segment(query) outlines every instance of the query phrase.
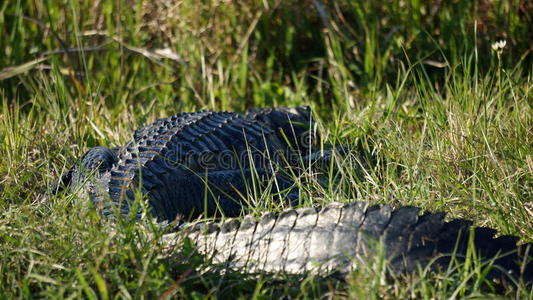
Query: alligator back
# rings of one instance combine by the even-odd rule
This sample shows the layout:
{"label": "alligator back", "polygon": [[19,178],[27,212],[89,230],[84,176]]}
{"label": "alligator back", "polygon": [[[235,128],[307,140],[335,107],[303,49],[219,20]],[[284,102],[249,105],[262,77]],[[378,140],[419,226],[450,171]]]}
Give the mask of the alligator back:
{"label": "alligator back", "polygon": [[[244,197],[257,181],[266,181],[274,176],[276,192],[287,191],[287,198],[293,200],[297,199],[297,191],[290,191],[292,183],[283,176],[273,172],[277,165],[284,163],[291,150],[287,141],[281,141],[277,133],[285,126],[292,126],[299,135],[307,131],[298,130],[300,124],[289,125],[292,121],[291,116],[301,118],[305,111],[296,114],[284,111],[285,119],[272,119],[276,122],[269,122],[261,120],[255,116],[272,115],[276,110],[261,113],[246,115],[228,112],[203,111],[191,113],[184,113],[158,120],[135,131],[132,141],[117,150],[112,167],[100,168],[96,171],[97,182],[88,184],[88,189],[95,205],[101,207],[104,215],[112,215],[114,207],[118,206],[123,214],[129,213],[135,189],[139,187],[143,194],[148,196],[151,209],[160,219],[173,221],[177,216],[188,218],[204,213],[211,215],[220,212],[229,216],[235,216],[242,212]],[[78,173],[84,175],[95,168],[95,157],[103,158],[104,165],[109,166],[109,154],[102,155],[104,149],[90,149],[82,163],[88,170]],[[91,156],[91,151],[97,153]]]}

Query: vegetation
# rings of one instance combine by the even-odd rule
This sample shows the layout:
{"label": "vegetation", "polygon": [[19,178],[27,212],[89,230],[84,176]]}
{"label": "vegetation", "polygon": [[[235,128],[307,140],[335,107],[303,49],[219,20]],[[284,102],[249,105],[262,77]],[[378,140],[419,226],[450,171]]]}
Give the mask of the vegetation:
{"label": "vegetation", "polygon": [[[325,143],[357,145],[363,152],[376,154],[384,163],[367,173],[364,181],[357,179],[355,162],[348,160],[336,177],[339,184],[325,187],[312,180],[300,183],[307,204],[360,200],[398,205],[416,205],[425,209],[447,211],[449,218],[470,218],[476,225],[497,228],[501,234],[515,234],[532,243],[533,231],[533,67],[531,41],[533,5],[525,0],[394,1],[330,0],[283,1],[273,0],[219,1],[163,0],[38,1],[14,0],[0,2],[0,229],[0,298],[170,298],[317,298],[325,296],[376,299],[402,299],[487,298],[498,293],[510,298],[533,298],[531,287],[487,281],[484,266],[478,263],[459,265],[460,272],[433,274],[423,272],[400,278],[386,278],[381,260],[350,275],[347,281],[330,278],[281,278],[265,274],[255,277],[213,272],[201,257],[190,257],[190,246],[185,244],[178,257],[165,256],[158,238],[162,230],[124,219],[112,229],[82,198],[62,194],[41,202],[51,183],[87,149],[95,145],[120,146],[137,126],[177,112],[208,109],[241,111],[250,107],[311,105],[320,123]],[[506,40],[505,46],[491,48],[497,40]]]}

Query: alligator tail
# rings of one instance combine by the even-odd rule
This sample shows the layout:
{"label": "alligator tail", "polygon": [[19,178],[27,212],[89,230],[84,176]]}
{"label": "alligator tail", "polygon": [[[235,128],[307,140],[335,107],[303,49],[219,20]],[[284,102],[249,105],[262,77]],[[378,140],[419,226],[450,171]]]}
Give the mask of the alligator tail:
{"label": "alligator tail", "polygon": [[191,239],[195,244],[198,251],[217,263],[224,264],[237,271],[252,273],[263,271],[297,274],[311,271],[321,273],[334,271],[346,273],[365,263],[381,249],[392,273],[400,274],[427,267],[435,270],[449,267],[455,261],[463,261],[468,257],[476,257],[493,266],[488,274],[488,278],[521,278],[526,282],[533,283],[533,244],[517,245],[518,238],[511,236],[494,237],[497,231],[487,228],[474,228],[469,221],[461,220],[444,221],[444,213],[425,213],[420,215],[420,208],[408,206],[393,209],[390,205],[370,206],[364,201],[346,204],[334,203],[319,210],[314,208],[290,209],[276,215],[269,212],[258,220],[248,215],[243,219],[228,219],[221,223],[212,222],[189,224],[180,232],[168,235],[166,241],[173,245],[180,245],[184,236]]}

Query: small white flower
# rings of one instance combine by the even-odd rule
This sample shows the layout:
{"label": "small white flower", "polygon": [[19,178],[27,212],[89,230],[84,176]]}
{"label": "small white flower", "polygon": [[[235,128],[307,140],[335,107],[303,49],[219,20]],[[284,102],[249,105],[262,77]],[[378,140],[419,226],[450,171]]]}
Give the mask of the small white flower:
{"label": "small white flower", "polygon": [[492,44],[492,48],[493,50],[498,52],[503,50],[505,48],[506,44],[506,40],[501,40]]}

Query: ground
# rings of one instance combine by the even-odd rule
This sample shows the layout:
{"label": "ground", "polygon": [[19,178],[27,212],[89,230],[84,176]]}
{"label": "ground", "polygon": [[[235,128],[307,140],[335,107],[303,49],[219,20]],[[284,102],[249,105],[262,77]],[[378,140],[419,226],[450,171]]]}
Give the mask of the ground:
{"label": "ground", "polygon": [[[376,299],[425,298],[487,298],[497,294],[516,299],[533,298],[530,287],[497,284],[486,280],[483,267],[475,263],[462,265],[456,274],[416,274],[400,278],[387,278],[379,258],[371,267],[354,273],[345,281],[332,278],[280,278],[267,275],[252,278],[237,274],[216,274],[200,256],[187,257],[191,248],[185,244],[180,256],[165,257],[157,238],[162,230],[124,218],[112,231],[84,199],[64,193],[41,202],[50,184],[88,148],[95,145],[116,146],[125,142],[139,125],[179,112],[206,109],[241,111],[253,107],[311,105],[326,145],[343,144],[378,157],[382,162],[362,179],[356,175],[355,161],[345,160],[334,184],[322,186],[312,179],[300,181],[305,205],[354,200],[419,206],[426,210],[447,212],[449,218],[468,218],[476,225],[494,227],[502,234],[520,235],[524,242],[533,242],[533,101],[533,70],[531,40],[533,9],[529,1],[514,0],[450,1],[374,1],[322,0],[290,1],[186,1],[169,0],[33,1],[19,0],[0,3],[0,157],[0,298],[152,298],[156,297],[205,298],[318,298],[323,296]],[[262,195],[265,205],[260,209],[269,209],[269,197]]]}

